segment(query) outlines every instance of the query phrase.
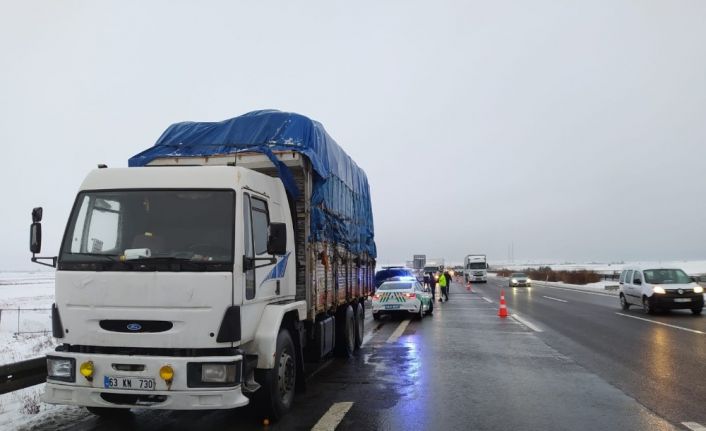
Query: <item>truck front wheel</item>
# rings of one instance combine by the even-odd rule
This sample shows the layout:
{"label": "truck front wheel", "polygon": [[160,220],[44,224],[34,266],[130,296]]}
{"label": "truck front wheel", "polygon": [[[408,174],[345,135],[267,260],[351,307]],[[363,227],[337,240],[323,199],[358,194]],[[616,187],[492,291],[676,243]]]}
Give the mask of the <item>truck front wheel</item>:
{"label": "truck front wheel", "polygon": [[267,418],[274,421],[278,420],[290,410],[294,398],[297,367],[297,358],[294,344],[289,332],[285,329],[280,329],[277,339],[274,368],[267,370],[257,370],[258,381],[262,387],[255,393],[258,406],[262,414]]}

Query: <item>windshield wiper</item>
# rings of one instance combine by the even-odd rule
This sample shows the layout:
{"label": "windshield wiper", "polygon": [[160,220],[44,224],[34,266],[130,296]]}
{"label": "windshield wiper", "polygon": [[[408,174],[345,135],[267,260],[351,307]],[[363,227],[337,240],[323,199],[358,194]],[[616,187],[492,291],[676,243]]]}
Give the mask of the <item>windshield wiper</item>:
{"label": "windshield wiper", "polygon": [[119,260],[119,256],[117,255],[108,254],[96,253],[67,253],[67,255],[74,256],[83,256],[96,257],[103,258],[103,260],[110,262],[115,262]]}
{"label": "windshield wiper", "polygon": [[143,257],[127,259],[123,260],[124,263],[185,263],[200,262],[197,260],[192,260],[192,258],[169,256],[151,256],[149,257]]}

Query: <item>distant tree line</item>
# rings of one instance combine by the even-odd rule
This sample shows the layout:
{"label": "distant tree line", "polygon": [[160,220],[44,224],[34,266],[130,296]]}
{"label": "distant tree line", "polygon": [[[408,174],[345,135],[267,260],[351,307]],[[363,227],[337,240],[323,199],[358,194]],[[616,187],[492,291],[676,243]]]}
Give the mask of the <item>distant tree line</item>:
{"label": "distant tree line", "polygon": [[497,270],[497,275],[504,277],[508,277],[513,273],[521,272],[527,274],[531,280],[554,282],[561,282],[570,284],[583,285],[598,282],[603,279],[603,275],[591,270],[576,270],[570,271],[564,270],[556,271],[547,266],[536,268],[527,268],[523,270],[510,270],[505,268]]}

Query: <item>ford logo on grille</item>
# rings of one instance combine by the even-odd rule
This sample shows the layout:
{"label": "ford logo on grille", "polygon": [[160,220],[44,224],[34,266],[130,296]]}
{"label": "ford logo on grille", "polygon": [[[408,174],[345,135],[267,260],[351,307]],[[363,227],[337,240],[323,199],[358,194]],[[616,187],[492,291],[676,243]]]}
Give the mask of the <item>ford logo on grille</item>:
{"label": "ford logo on grille", "polygon": [[132,332],[138,331],[142,329],[142,327],[140,324],[136,323],[131,323],[127,325],[127,329],[130,331],[134,331]]}

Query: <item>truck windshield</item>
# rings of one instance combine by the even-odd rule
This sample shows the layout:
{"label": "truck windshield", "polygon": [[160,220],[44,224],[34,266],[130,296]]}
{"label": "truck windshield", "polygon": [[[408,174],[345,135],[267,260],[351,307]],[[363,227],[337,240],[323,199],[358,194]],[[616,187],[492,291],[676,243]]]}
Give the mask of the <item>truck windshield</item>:
{"label": "truck windshield", "polygon": [[680,269],[650,269],[644,271],[645,279],[646,282],[652,284],[686,284],[691,282],[691,281],[687,274]]}
{"label": "truck windshield", "polygon": [[119,190],[115,191],[87,191],[79,194],[69,221],[59,258],[59,269],[83,270],[232,270],[234,234],[235,193],[231,190]]}
{"label": "truck windshield", "polygon": [[467,267],[469,269],[486,269],[486,264],[483,262],[470,262]]}

